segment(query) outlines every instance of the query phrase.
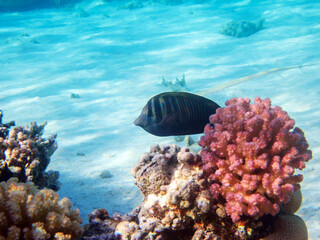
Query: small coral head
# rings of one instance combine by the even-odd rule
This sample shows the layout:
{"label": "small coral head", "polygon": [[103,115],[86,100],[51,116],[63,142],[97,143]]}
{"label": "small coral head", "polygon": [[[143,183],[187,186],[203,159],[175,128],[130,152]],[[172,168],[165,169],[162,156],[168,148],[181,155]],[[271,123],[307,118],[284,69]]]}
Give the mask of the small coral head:
{"label": "small coral head", "polygon": [[207,124],[199,143],[202,148],[201,152],[204,172],[209,180],[210,190],[213,199],[225,202],[227,212],[234,222],[241,220],[241,216],[259,217],[265,214],[277,215],[281,206],[289,201],[294,192],[301,188],[299,184],[303,179],[302,175],[295,175],[295,169],[303,169],[305,165],[312,157],[312,152],[308,150],[309,146],[302,130],[294,127],[295,121],[289,117],[288,113],[277,106],[271,107],[271,101],[267,98],[263,100],[257,97],[252,105],[249,98],[234,98],[226,101],[226,107],[217,109],[216,113],[210,116],[210,124]]}

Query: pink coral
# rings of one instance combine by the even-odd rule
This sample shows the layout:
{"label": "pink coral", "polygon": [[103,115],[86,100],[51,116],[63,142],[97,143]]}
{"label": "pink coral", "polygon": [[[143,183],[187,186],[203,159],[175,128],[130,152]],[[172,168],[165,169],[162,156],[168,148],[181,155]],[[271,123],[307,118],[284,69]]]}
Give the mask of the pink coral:
{"label": "pink coral", "polygon": [[[187,149],[174,145],[155,145],[151,147],[150,152],[143,155],[138,163],[132,170],[137,185],[143,196],[143,203],[128,214],[115,213],[111,218],[106,210],[98,209],[89,215],[89,224],[85,226],[85,232],[83,238],[87,240],[102,239],[110,240],[119,239],[124,239],[144,240],[148,239],[201,240],[207,239],[224,240],[255,240],[259,239],[288,240],[308,240],[307,229],[303,220],[293,214],[299,209],[302,201],[301,191],[296,191],[288,203],[281,206],[281,212],[275,216],[264,216],[257,218],[246,218],[242,221],[234,222],[227,215],[224,198],[219,202],[212,198],[209,191],[210,181],[204,173],[203,162],[199,154],[194,154]],[[253,194],[252,198],[260,198]]]}
{"label": "pink coral", "polygon": [[217,110],[216,114],[210,115],[210,123],[205,128],[204,134],[198,144],[203,148],[201,152],[204,170],[210,181],[210,192],[213,199],[225,202],[226,212],[232,218],[233,222],[238,222],[242,216],[258,217],[267,214],[276,215],[279,211],[281,206],[289,201],[294,192],[300,188],[299,184],[303,179],[303,175],[294,175],[296,169],[303,169],[306,162],[312,158],[312,153],[308,148],[308,144],[301,129],[294,128],[295,122],[287,113],[277,106],[271,107],[271,101],[267,98],[263,100],[257,97],[251,106],[249,98],[234,98],[226,102],[226,107]]}

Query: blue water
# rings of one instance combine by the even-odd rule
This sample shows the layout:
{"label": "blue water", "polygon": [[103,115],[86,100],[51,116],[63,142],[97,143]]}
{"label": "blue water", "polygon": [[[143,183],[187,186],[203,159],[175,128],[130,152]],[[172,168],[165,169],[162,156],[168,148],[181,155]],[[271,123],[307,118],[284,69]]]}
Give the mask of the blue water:
{"label": "blue water", "polygon": [[[319,155],[320,151],[320,64],[320,5],[319,1],[152,1],[72,1],[51,2],[49,0],[17,8],[13,6],[0,8],[0,108],[4,113],[4,121],[16,120],[17,125],[26,125],[33,121],[40,123],[48,121],[45,134],[58,133],[58,149],[52,157],[49,168],[60,172],[62,185],[59,195],[70,197],[75,207],[80,208],[82,216],[87,222],[87,214],[96,208],[104,207],[111,212],[128,212],[141,203],[141,196],[133,181],[130,170],[138,161],[140,156],[154,143],[175,143],[173,137],[161,138],[150,135],[132,124],[149,98],[158,93],[171,90],[161,85],[162,77],[171,82],[185,74],[187,88],[194,93],[209,91],[205,95],[221,105],[230,97],[269,97],[275,105],[279,105],[295,119],[297,125],[305,131],[314,157],[305,170],[305,179],[302,185],[304,203],[298,213],[307,223],[310,239],[319,239],[320,219],[320,190],[318,186],[320,175]],[[220,31],[230,20],[255,22],[264,18],[264,28],[252,35],[242,38],[224,35]],[[298,67],[267,73],[257,78],[248,77],[245,82],[236,79],[263,71],[294,66]],[[113,178],[101,179],[98,175],[104,170],[109,170]],[[71,93],[78,94],[81,98],[71,98]],[[299,67],[305,64],[315,64],[309,66]],[[86,156],[77,156],[82,152]],[[0,0],[0,7],[5,2]],[[226,83],[233,83],[224,87]]]}

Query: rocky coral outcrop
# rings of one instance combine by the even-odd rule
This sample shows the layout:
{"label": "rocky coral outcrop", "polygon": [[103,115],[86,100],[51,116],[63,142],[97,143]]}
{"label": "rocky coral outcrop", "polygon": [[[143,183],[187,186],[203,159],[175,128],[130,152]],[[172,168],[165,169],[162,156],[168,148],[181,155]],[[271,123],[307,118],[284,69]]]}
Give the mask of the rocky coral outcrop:
{"label": "rocky coral outcrop", "polygon": [[78,209],[71,210],[73,204],[66,198],[59,200],[58,194],[52,190],[46,189],[38,190],[34,184],[29,182],[25,183],[18,183],[18,178],[12,178],[5,182],[0,182],[0,240],[20,239],[31,240],[57,239],[64,240],[80,239],[84,230],[80,225],[82,222]]}
{"label": "rocky coral outcrop", "polygon": [[263,100],[257,97],[251,106],[249,98],[228,100],[225,107],[217,110],[216,114],[210,116],[210,122],[205,129],[205,134],[201,139],[199,143],[202,148],[201,154],[194,154],[187,148],[181,148],[175,145],[152,146],[149,153],[144,154],[139,162],[132,170],[136,183],[143,195],[143,201],[140,207],[128,214],[123,215],[119,214],[109,217],[107,211],[101,209],[92,213],[84,235],[84,239],[161,240],[203,240],[207,239],[218,240],[308,240],[308,235],[306,225],[302,219],[294,214],[300,207],[302,200],[299,183],[303,180],[302,175],[295,175],[295,169],[303,169],[312,156],[302,130],[298,128],[293,129],[295,122],[279,106],[271,107],[271,101],[267,99]]}
{"label": "rocky coral outcrop", "polygon": [[[245,226],[249,229],[256,229],[251,233],[250,237],[242,238],[247,232],[243,230],[244,226],[241,224],[234,224],[231,219],[227,216],[225,208],[222,204],[214,204],[208,189],[208,182],[204,177],[204,173],[202,169],[201,155],[192,153],[186,148],[181,148],[175,145],[163,145],[165,146],[154,145],[147,154],[143,155],[140,161],[132,170],[137,184],[143,195],[143,202],[140,207],[125,215],[117,214],[110,218],[106,211],[101,209],[93,212],[89,219],[90,223],[85,232],[85,239],[150,239],[169,239],[167,240],[192,239],[255,239],[262,229],[268,231],[264,227],[263,221],[269,221],[269,218],[253,220]],[[171,169],[162,174],[163,169]],[[149,166],[144,169],[143,166]]]}
{"label": "rocky coral outcrop", "polygon": [[59,176],[59,172],[55,171],[44,172],[50,162],[50,158],[57,148],[57,144],[55,140],[56,134],[46,139],[42,137],[46,123],[42,124],[38,126],[35,122],[32,122],[30,126],[20,127],[15,127],[11,129],[15,124],[14,122],[6,123],[7,124],[2,123],[2,113],[0,110],[0,181],[5,181],[12,177],[17,177],[22,182],[33,182],[40,188],[50,188],[56,191],[59,190],[61,184],[58,180]]}

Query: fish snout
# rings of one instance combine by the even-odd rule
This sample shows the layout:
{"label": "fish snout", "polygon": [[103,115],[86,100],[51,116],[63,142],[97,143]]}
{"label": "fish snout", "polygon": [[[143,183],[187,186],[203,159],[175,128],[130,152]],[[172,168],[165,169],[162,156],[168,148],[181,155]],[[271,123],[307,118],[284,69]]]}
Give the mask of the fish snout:
{"label": "fish snout", "polygon": [[145,127],[146,125],[147,124],[145,115],[142,114],[133,122],[136,126]]}
{"label": "fish snout", "polygon": [[133,122],[136,126],[140,126],[141,122],[141,121],[139,117]]}

